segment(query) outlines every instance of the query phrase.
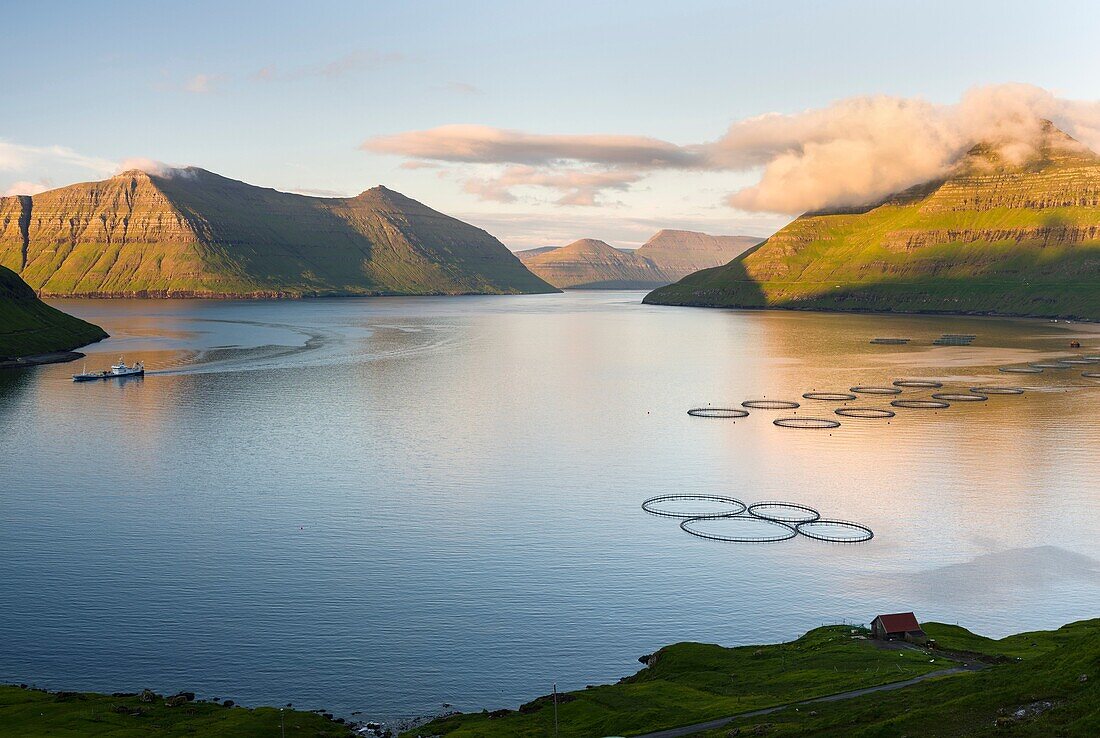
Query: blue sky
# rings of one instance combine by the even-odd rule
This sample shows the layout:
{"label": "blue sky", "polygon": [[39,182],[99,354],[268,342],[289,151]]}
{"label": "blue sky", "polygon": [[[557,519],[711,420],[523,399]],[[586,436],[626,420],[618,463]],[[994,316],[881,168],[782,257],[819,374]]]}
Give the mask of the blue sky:
{"label": "blue sky", "polygon": [[[588,235],[631,246],[662,226],[765,235],[791,216],[731,207],[725,198],[759,178],[761,168],[633,171],[598,160],[565,163],[568,171],[611,173],[615,186],[570,197],[562,186],[526,185],[522,182],[558,182],[559,162],[540,162],[534,170],[510,161],[423,160],[417,169],[401,167],[410,157],[359,148],[368,139],[460,123],[534,134],[644,136],[685,147],[719,139],[735,121],[771,112],[794,114],[858,95],[887,95],[953,105],[971,88],[1009,82],[1034,84],[1064,99],[1095,101],[1098,95],[1100,14],[1088,3],[959,2],[675,3],[358,2],[256,3],[61,2],[16,3],[4,8],[6,35],[0,54],[7,84],[0,105],[0,192],[102,178],[109,164],[140,156],[176,165],[195,165],[256,184],[303,192],[353,194],[381,182],[438,209],[485,227],[514,248],[563,242]],[[505,171],[515,187],[472,185],[493,181]]]}

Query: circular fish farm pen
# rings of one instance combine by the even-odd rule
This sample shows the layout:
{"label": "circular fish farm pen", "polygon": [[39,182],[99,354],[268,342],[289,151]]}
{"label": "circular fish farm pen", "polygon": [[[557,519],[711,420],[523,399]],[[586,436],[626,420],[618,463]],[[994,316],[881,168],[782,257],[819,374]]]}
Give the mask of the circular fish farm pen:
{"label": "circular fish farm pen", "polygon": [[1039,374],[1043,372],[1043,368],[1032,366],[1005,366],[1003,367],[999,367],[998,371],[1005,373],[1028,374]]}
{"label": "circular fish farm pen", "polygon": [[841,426],[841,423],[835,420],[823,418],[801,417],[803,418],[779,418],[772,421],[774,425],[785,428],[808,429],[816,429],[820,430],[837,428]]}
{"label": "circular fish farm pen", "polygon": [[988,396],[991,395],[1020,395],[1025,393],[1024,388],[1004,386],[980,386],[976,387],[971,387],[969,392]]}
{"label": "circular fish farm pen", "polygon": [[[652,497],[645,500],[641,506],[644,511],[657,516],[675,518],[705,519],[731,517],[744,513],[747,509],[746,504],[738,499],[725,496],[698,494],[669,494]],[[687,506],[682,503],[692,503]],[[693,508],[688,511],[685,507]]]}
{"label": "circular fish farm pen", "polygon": [[680,523],[680,528],[691,535],[710,540],[727,542],[760,543],[777,542],[792,539],[799,533],[794,525],[755,516],[739,516],[719,518],[687,518]]}
{"label": "circular fish farm pen", "polygon": [[972,393],[936,393],[932,394],[932,398],[944,401],[953,402],[979,402],[989,400],[986,395],[970,392]]}
{"label": "circular fish farm pen", "polygon": [[1029,364],[1030,367],[1037,369],[1063,369],[1072,368],[1071,364],[1061,361],[1051,361],[1049,362],[1037,362]]}
{"label": "circular fish farm pen", "polygon": [[819,511],[809,506],[793,502],[769,500],[753,503],[748,506],[747,510],[750,515],[755,517],[782,523],[792,524],[813,522],[821,518]]}
{"label": "circular fish farm pen", "polygon": [[912,409],[944,409],[950,407],[949,403],[941,400],[929,399],[908,399],[904,400],[895,400],[890,403],[893,407]]}
{"label": "circular fish farm pen", "polygon": [[801,395],[804,399],[824,401],[850,401],[858,398],[855,394],[836,392],[808,392]]}
{"label": "circular fish farm pen", "polygon": [[766,410],[774,410],[795,409],[800,407],[799,403],[794,401],[774,400],[760,399],[762,400],[748,400],[741,403],[742,407],[746,408]]}
{"label": "circular fish farm pen", "polygon": [[1070,365],[1088,365],[1100,363],[1100,359],[1097,359],[1089,357],[1080,357],[1082,358],[1066,359],[1062,360],[1062,363]]}
{"label": "circular fish farm pen", "polygon": [[886,419],[896,416],[895,412],[889,410],[877,408],[839,408],[834,411],[836,415],[844,417],[867,419]]}
{"label": "circular fish farm pen", "polygon": [[873,531],[868,527],[855,522],[832,519],[820,519],[796,524],[796,528],[799,533],[813,539],[822,541],[840,543],[858,543],[871,540],[874,536]]}
{"label": "circular fish farm pen", "polygon": [[897,380],[892,383],[895,387],[908,388],[917,388],[938,389],[944,387],[941,382],[930,380]]}
{"label": "circular fish farm pen", "polygon": [[895,387],[861,386],[850,387],[850,391],[854,393],[870,395],[894,395],[901,394],[902,389]]}
{"label": "circular fish farm pen", "polygon": [[725,419],[732,418],[743,418],[749,416],[748,412],[742,409],[736,408],[722,408],[702,407],[690,409],[686,413],[690,416],[708,418],[721,418]]}

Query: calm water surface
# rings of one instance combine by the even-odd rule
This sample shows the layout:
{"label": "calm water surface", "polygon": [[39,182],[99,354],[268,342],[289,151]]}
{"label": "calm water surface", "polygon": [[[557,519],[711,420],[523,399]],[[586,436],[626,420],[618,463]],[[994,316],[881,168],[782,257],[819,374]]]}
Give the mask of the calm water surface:
{"label": "calm water surface", "polygon": [[[539,694],[617,679],[637,669],[637,657],[678,639],[740,644],[788,639],[826,621],[866,622],[878,612],[906,610],[996,636],[1100,614],[1100,458],[1100,383],[1080,377],[1081,367],[1032,376],[998,374],[996,365],[1062,354],[1075,335],[1086,353],[1100,352],[1097,327],[1010,320],[714,311],[640,306],[641,292],[533,296],[261,302],[65,301],[56,304],[105,327],[114,337],[87,350],[89,368],[102,368],[122,354],[152,370],[144,379],[74,385],[75,363],[0,374],[0,680],[67,689],[192,691],[251,704],[284,704],[381,717],[429,713],[447,702],[463,710],[512,706]],[[1026,386],[1032,391],[938,411],[902,411],[891,421],[849,420],[832,432],[773,427],[777,412],[759,411],[739,421],[690,418],[688,407],[885,383],[906,376],[935,377],[959,389],[988,382]],[[694,538],[638,508],[646,496],[684,492],[727,494],[744,500],[793,499],[874,528],[875,540],[855,547],[796,539],[774,544],[723,544]],[[932,347],[940,333],[977,333],[972,347]],[[836,404],[804,402],[797,414],[830,417]],[[910,336],[911,346],[870,346],[874,336]],[[889,399],[870,397],[859,406],[886,407]]]}

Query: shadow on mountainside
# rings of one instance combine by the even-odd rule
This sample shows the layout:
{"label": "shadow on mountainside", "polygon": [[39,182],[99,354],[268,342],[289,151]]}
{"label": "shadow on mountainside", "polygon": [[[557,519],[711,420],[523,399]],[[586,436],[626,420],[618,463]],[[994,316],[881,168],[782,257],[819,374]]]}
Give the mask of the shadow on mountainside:
{"label": "shadow on mountainside", "polygon": [[725,265],[699,271],[685,277],[678,282],[655,290],[645,296],[642,303],[662,305],[759,309],[769,307],[768,299],[759,283],[748,274],[743,263],[744,258],[757,250],[757,246]]}

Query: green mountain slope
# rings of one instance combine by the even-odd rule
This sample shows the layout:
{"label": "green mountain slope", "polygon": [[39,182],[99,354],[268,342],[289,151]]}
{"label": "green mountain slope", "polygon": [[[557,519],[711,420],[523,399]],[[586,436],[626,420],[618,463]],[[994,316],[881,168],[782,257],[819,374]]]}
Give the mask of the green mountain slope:
{"label": "green mountain slope", "polygon": [[1023,165],[1008,164],[988,145],[975,146],[947,178],[917,186],[867,208],[804,214],[757,247],[724,266],[697,272],[670,286],[654,290],[644,301],[653,304],[729,307],[918,312],[958,312],[1100,319],[1100,158],[1049,124],[1037,154]]}
{"label": "green mountain slope", "polygon": [[384,187],[376,187],[352,198],[314,198],[257,187],[192,167],[162,176],[132,170],[103,181],[79,184],[35,195],[0,198],[0,263],[20,274],[41,295],[202,297],[409,294],[529,293],[556,291],[529,271],[497,240],[484,231],[440,213]]}
{"label": "green mountain slope", "polygon": [[106,338],[107,334],[99,327],[68,315],[47,305],[37,298],[33,290],[9,269],[0,266],[0,360],[68,350]]}

